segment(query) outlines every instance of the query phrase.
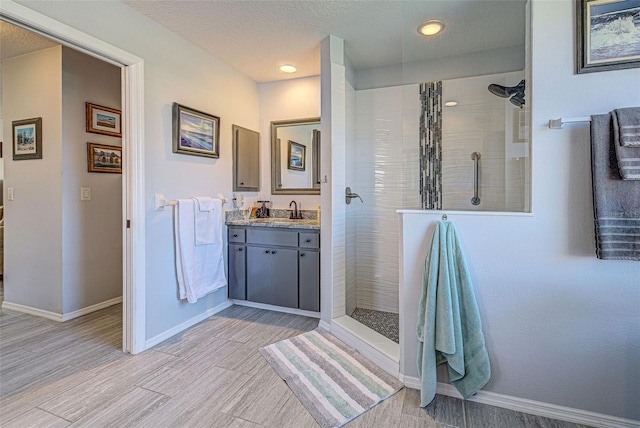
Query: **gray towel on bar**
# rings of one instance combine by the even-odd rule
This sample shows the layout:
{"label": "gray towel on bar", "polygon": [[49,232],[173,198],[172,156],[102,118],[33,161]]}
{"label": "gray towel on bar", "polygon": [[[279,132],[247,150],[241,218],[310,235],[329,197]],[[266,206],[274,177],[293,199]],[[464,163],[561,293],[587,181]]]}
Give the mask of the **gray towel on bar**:
{"label": "gray towel on bar", "polygon": [[615,109],[613,112],[615,122],[613,123],[617,125],[617,129],[613,130],[618,134],[617,138],[620,145],[626,147],[640,147],[640,107],[633,107],[631,108],[627,108]]}
{"label": "gray towel on bar", "polygon": [[591,143],[596,249],[596,254],[599,259],[610,260],[640,260],[640,181],[626,181],[621,179],[616,158],[612,125],[612,114],[591,116]]}
{"label": "gray towel on bar", "polygon": [[640,180],[640,108],[624,108],[614,110],[611,114],[613,138],[618,167],[623,180]]}

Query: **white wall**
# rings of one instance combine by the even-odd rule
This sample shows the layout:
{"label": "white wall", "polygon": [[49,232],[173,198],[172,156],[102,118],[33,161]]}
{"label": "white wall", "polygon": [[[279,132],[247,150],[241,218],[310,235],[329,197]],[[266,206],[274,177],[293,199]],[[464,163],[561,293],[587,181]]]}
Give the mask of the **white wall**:
{"label": "white wall", "polygon": [[[5,164],[5,196],[7,187],[14,187],[15,201],[6,201],[4,230],[5,260],[4,282],[6,302],[28,306],[56,313],[62,313],[62,176],[61,172],[62,152],[62,48],[58,46],[30,54],[4,60],[2,72],[3,100],[3,153]],[[12,160],[12,121],[42,117],[42,159]]]}
{"label": "white wall", "polygon": [[[301,205],[302,209],[315,210],[320,203],[320,195],[271,195],[271,135],[270,126],[272,121],[290,120],[317,117],[321,117],[320,104],[320,76],[304,78],[259,84],[260,114],[261,170],[261,188],[259,195],[272,201],[272,207],[283,209],[288,208],[290,201],[295,200]],[[247,192],[245,206],[250,206],[252,198],[259,199],[256,194]],[[287,150],[285,146],[283,152],[286,157]],[[307,150],[308,161],[311,150]],[[309,162],[307,171],[311,171]],[[324,135],[320,137],[324,142]]]}
{"label": "white wall", "polygon": [[[636,420],[640,419],[640,386],[637,381],[640,377],[640,263],[631,261],[603,261],[596,259],[593,232],[589,129],[586,125],[567,126],[561,130],[548,130],[547,123],[550,118],[585,116],[609,111],[615,108],[640,105],[640,68],[578,75],[574,71],[574,30],[572,24],[575,14],[573,1],[533,1],[533,58],[532,142],[533,152],[533,216],[449,215],[457,227],[472,275],[492,366],[492,378],[484,389],[498,393]],[[404,311],[401,371],[410,376],[416,376],[416,341],[415,329],[422,270],[434,223],[442,214],[404,214],[402,284]]]}
{"label": "white wall", "polygon": [[[63,284],[63,313],[67,313],[121,296],[122,292],[122,174],[89,173],[87,165],[87,142],[116,146],[121,146],[121,138],[86,132],[85,102],[117,109],[121,108],[120,68],[66,47],[62,51],[62,141],[63,214],[62,218]],[[91,191],[91,201],[80,201],[80,187],[89,187]]]}
{"label": "white wall", "polygon": [[[173,210],[169,208],[157,213],[153,206],[153,194],[162,192],[168,199],[223,193],[230,198],[232,185],[231,124],[258,130],[259,105],[257,84],[228,65],[197,48],[120,2],[36,2],[19,0],[21,4],[37,11],[144,59],[145,153],[145,200],[147,204],[146,231],[146,337],[148,341],[227,301],[227,289],[223,288],[201,299],[195,305],[179,301],[176,278],[173,230]],[[172,153],[171,128],[171,106],[175,102],[221,117],[220,159],[213,159]]]}

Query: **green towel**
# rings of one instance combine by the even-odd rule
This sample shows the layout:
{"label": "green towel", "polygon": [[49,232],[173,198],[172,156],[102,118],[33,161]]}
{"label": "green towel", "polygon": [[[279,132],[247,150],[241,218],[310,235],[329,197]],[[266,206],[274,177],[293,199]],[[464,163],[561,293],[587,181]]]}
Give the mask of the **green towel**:
{"label": "green towel", "polygon": [[470,277],[464,257],[453,223],[449,221],[439,221],[433,239],[430,251],[425,261],[422,296],[420,302],[417,326],[418,345],[418,371],[421,381],[421,406],[427,406],[435,397],[437,385],[436,366],[444,362],[448,365],[449,382],[456,387],[465,399],[473,395],[487,383],[490,377],[490,366],[478,310]]}

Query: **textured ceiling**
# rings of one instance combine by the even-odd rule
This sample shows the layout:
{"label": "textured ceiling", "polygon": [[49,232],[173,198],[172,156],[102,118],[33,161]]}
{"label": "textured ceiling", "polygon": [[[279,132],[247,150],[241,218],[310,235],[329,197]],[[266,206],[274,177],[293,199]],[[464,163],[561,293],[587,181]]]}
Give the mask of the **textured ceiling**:
{"label": "textured ceiling", "polygon": [[[319,44],[329,33],[344,39],[346,54],[356,70],[464,54],[512,46],[524,45],[525,0],[421,0],[417,1],[335,0],[203,0],[199,1],[135,0],[121,0],[126,4],[182,37],[231,65],[258,83],[320,74],[320,53]],[[432,38],[425,38],[417,34],[416,27],[426,19],[438,19],[447,23],[444,32]],[[298,66],[298,72],[288,76],[276,69],[285,62]]]}
{"label": "textured ceiling", "polygon": [[0,21],[0,60],[6,59],[43,49],[55,46],[58,44],[50,40],[37,34],[26,30],[3,21]]}

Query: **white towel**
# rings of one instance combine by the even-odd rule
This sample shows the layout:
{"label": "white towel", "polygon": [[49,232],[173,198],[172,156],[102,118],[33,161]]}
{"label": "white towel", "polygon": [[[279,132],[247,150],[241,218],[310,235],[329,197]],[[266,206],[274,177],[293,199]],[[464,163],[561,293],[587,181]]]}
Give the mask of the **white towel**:
{"label": "white towel", "polygon": [[222,204],[221,200],[208,197],[194,197],[195,205],[194,213],[195,243],[196,246],[214,244],[216,241],[216,230],[221,229],[222,213]]}
{"label": "white towel", "polygon": [[213,210],[220,212],[219,219],[216,223],[215,231],[215,243],[210,245],[196,246],[195,241],[194,212],[196,208],[196,201],[192,199],[178,199],[174,219],[175,225],[174,229],[176,250],[176,267],[180,299],[186,299],[190,303],[194,303],[203,296],[227,285],[224,263],[222,231],[221,210]]}

